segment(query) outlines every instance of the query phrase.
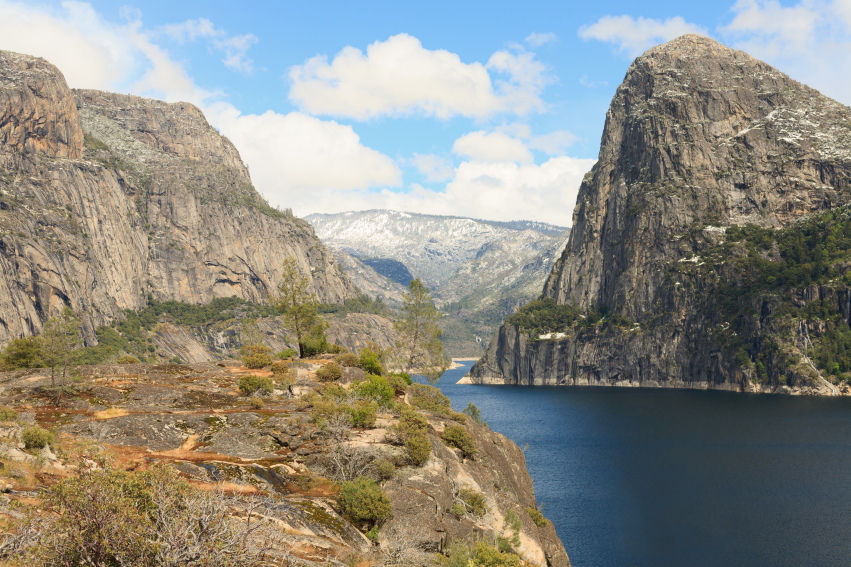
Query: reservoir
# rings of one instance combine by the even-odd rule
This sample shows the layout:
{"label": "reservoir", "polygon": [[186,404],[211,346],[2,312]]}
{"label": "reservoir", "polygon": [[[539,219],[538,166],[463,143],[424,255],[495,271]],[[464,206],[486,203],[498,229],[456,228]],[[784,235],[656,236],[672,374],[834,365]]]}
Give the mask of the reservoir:
{"label": "reservoir", "polygon": [[459,412],[472,400],[492,429],[504,434],[524,449],[542,512],[553,521],[575,567],[851,566],[851,398],[814,398],[698,391],[593,387],[474,386],[456,384],[473,363],[465,362],[463,367],[446,372],[438,385]]}

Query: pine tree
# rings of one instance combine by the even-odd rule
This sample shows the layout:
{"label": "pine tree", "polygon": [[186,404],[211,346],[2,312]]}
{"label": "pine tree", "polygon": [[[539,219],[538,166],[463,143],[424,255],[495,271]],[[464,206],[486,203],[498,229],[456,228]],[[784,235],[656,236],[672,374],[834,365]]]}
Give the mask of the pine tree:
{"label": "pine tree", "polygon": [[405,372],[415,371],[428,377],[431,381],[436,381],[448,367],[443,351],[443,346],[440,337],[442,333],[436,322],[441,318],[434,304],[428,289],[418,277],[410,282],[409,291],[403,294],[404,305],[402,309],[403,319],[395,324],[401,336],[397,346],[400,365]]}
{"label": "pine tree", "polygon": [[41,344],[44,361],[51,367],[51,384],[55,386],[55,377],[56,369],[61,366],[63,379],[65,378],[68,366],[72,361],[75,351],[81,344],[80,330],[81,326],[79,320],[71,309],[66,305],[58,316],[53,317],[46,322],[39,338]]}
{"label": "pine tree", "polygon": [[300,357],[304,357],[307,344],[313,345],[327,343],[324,332],[328,325],[325,319],[318,314],[318,300],[315,294],[310,289],[310,281],[299,272],[295,258],[288,258],[284,261],[282,273],[282,283],[280,287],[280,295],[273,300],[275,306],[281,314],[285,327],[296,336]]}

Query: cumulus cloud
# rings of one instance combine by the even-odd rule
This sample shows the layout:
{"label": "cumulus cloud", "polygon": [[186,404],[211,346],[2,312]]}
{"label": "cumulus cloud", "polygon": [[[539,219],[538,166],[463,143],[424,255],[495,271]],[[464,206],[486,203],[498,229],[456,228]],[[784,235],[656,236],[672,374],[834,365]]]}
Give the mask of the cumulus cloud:
{"label": "cumulus cloud", "polygon": [[260,115],[243,115],[232,105],[220,103],[206,109],[210,118],[239,149],[250,169],[253,182],[274,205],[291,206],[290,199],[299,197],[314,198],[322,191],[363,189],[377,186],[394,187],[401,185],[401,171],[394,161],[380,152],[362,145],[359,137],[350,126],[322,120],[299,112],[284,114],[268,111]]}
{"label": "cumulus cloud", "polygon": [[558,36],[554,33],[532,33],[525,38],[524,42],[532,47],[539,47],[549,43],[552,43],[558,41]]}
{"label": "cumulus cloud", "polygon": [[452,162],[448,159],[434,154],[417,154],[415,153],[410,161],[414,166],[425,178],[429,182],[440,182],[450,180],[454,174],[454,170]]}
{"label": "cumulus cloud", "polygon": [[[354,47],[345,47],[330,62],[326,56],[316,56],[290,70],[290,100],[308,113],[330,115],[363,120],[386,115],[395,116],[416,114],[441,118],[460,116],[483,118],[501,112],[524,114],[544,108],[539,93],[547,81],[546,70],[530,53],[515,54],[504,51],[494,54],[487,64],[462,62],[458,55],[445,50],[426,50],[417,38],[405,33],[369,45],[365,53]],[[494,81],[491,76],[491,71],[499,75]]]}
{"label": "cumulus cloud", "polygon": [[529,137],[528,146],[532,149],[539,150],[549,155],[558,155],[562,154],[572,145],[578,140],[577,136],[568,131],[562,130],[558,130],[547,134]]}
{"label": "cumulus cloud", "polygon": [[493,132],[477,131],[466,134],[455,141],[452,149],[455,154],[470,158],[477,161],[490,162],[506,162],[529,163],[533,162],[533,156],[522,141],[501,132]]}
{"label": "cumulus cloud", "polygon": [[594,160],[557,157],[539,165],[529,164],[478,162],[464,162],[457,168],[455,178],[441,190],[431,190],[415,185],[406,194],[387,190],[326,193],[318,196],[316,200],[303,199],[296,209],[299,214],[380,208],[446,215],[467,214],[482,218],[500,220],[535,219],[562,226],[570,226],[579,186],[584,175],[593,166]]}
{"label": "cumulus cloud", "polygon": [[584,26],[579,29],[579,36],[585,40],[594,39],[614,44],[618,51],[630,57],[635,57],[654,45],[668,41],[684,34],[693,33],[708,35],[708,31],[704,27],[685,21],[682,17],[677,16],[663,20],[640,17],[636,18],[626,15],[619,16],[604,16],[592,24]]}

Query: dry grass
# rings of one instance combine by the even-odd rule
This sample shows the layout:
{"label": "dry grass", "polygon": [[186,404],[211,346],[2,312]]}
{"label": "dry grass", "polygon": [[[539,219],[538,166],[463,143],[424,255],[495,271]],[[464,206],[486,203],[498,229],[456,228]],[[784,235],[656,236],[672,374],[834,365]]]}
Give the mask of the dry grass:
{"label": "dry grass", "polygon": [[105,410],[94,412],[92,415],[94,420],[104,420],[128,415],[130,412],[121,408],[111,407]]}

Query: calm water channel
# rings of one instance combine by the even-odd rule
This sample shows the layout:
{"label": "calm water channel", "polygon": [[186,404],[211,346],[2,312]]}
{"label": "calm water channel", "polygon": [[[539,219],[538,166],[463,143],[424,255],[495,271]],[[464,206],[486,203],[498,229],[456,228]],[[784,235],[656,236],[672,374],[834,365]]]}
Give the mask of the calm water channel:
{"label": "calm water channel", "polygon": [[526,449],[527,464],[546,516],[553,520],[575,567],[851,566],[851,400],[691,391],[580,387],[532,387],[456,385],[471,363],[446,373],[439,384],[457,411],[474,401],[491,427]]}

